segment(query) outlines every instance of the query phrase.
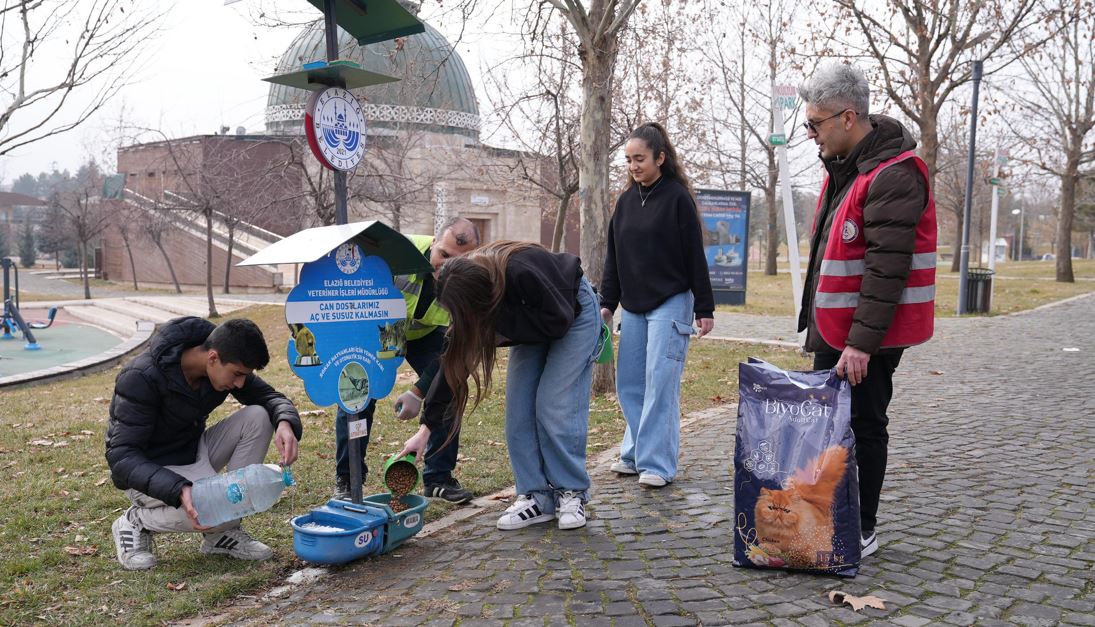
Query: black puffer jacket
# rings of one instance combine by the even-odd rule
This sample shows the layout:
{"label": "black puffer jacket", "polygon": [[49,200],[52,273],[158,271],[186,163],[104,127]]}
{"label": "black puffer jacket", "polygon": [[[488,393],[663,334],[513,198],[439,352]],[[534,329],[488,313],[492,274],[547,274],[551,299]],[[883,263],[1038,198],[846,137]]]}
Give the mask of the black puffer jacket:
{"label": "black puffer jacket", "polygon": [[[205,430],[209,413],[223,403],[229,393],[214,390],[208,379],[202,379],[200,389],[194,390],[187,383],[181,368],[181,356],[184,350],[202,344],[216,325],[195,316],[169,320],[152,339],[150,347],[126,366],[117,376],[106,437],[106,455],[114,485],[120,489],[134,489],[174,506],[179,506],[182,488],[191,482],[163,466],[191,464],[196,461],[200,438]],[[302,436],[302,426],[298,412],[290,401],[254,374],[247,377],[243,387],[230,393],[243,405],[260,405],[267,409],[275,428],[280,421],[288,421],[297,438]]]}

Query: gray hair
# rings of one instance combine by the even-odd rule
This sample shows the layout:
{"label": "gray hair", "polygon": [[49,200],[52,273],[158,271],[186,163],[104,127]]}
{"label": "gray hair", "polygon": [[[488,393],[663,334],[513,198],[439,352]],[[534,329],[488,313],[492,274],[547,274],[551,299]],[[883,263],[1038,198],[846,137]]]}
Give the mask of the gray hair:
{"label": "gray hair", "polygon": [[799,86],[798,93],[804,102],[826,109],[833,110],[852,109],[863,119],[869,114],[869,87],[863,72],[854,66],[833,62],[818,68],[812,76]]}
{"label": "gray hair", "polygon": [[438,231],[439,235],[443,235],[447,231],[451,230],[455,238],[458,245],[463,247],[471,244],[477,247],[481,244],[481,236],[477,225],[469,219],[457,216],[449,218],[443,223],[442,228]]}

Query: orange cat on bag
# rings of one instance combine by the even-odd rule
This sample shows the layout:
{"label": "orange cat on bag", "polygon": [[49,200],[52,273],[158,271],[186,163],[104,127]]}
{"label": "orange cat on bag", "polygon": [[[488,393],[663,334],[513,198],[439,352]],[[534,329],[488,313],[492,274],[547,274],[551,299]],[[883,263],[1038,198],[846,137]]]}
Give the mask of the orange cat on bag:
{"label": "orange cat on bag", "polygon": [[788,479],[784,488],[777,490],[762,488],[755,507],[755,525],[759,548],[767,555],[781,557],[790,567],[805,568],[828,565],[833,553],[833,539],[834,529],[832,508],[836,489],[843,477],[848,454],[847,448],[833,445]]}

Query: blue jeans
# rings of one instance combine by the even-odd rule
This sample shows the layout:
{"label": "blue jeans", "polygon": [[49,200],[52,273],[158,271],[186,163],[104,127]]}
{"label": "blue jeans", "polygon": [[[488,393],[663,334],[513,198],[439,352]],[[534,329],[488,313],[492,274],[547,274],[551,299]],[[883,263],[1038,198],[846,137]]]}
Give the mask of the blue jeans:
{"label": "blue jeans", "polygon": [[617,396],[627,424],[620,450],[620,460],[642,472],[653,473],[670,482],[676,477],[679,451],[680,385],[692,327],[694,297],[689,290],[671,297],[654,310],[639,315],[623,309],[617,368]]}
{"label": "blue jeans", "polygon": [[[443,446],[448,436],[448,430],[437,430],[429,439],[426,451],[423,478],[423,484],[443,484],[452,479],[452,473],[456,467],[459,444],[459,429],[454,435],[452,440],[447,446]],[[439,327],[424,337],[407,342],[407,350],[406,361],[419,376],[432,363],[437,362],[444,347],[445,328]],[[347,416],[340,407],[336,415],[336,478],[349,478],[349,446]],[[361,454],[362,482],[367,476],[368,469],[365,460],[370,436],[361,437]],[[368,431],[371,435],[376,401],[372,400],[361,414],[367,422]]]}
{"label": "blue jeans", "polygon": [[601,327],[598,304],[591,285],[583,278],[577,295],[581,310],[565,337],[550,343],[518,345],[510,349],[506,387],[506,438],[517,494],[531,494],[545,514],[556,510],[556,494],[565,491],[575,491],[585,503],[590,482],[585,463],[593,360],[596,356]]}

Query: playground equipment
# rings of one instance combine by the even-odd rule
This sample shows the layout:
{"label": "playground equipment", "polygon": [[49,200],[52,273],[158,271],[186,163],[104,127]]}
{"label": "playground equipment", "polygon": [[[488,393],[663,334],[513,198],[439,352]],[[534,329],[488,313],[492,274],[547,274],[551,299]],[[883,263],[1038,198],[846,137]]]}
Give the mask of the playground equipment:
{"label": "playground equipment", "polygon": [[[0,261],[3,271],[3,313],[0,319],[0,339],[7,340],[15,339],[14,331],[19,330],[26,341],[25,350],[37,350],[41,349],[31,329],[45,329],[52,325],[56,315],[57,307],[50,307],[46,321],[34,321],[27,323],[19,312],[19,295],[18,268],[14,260],[8,257],[3,257]],[[14,297],[12,293],[12,275],[14,275]]]}

